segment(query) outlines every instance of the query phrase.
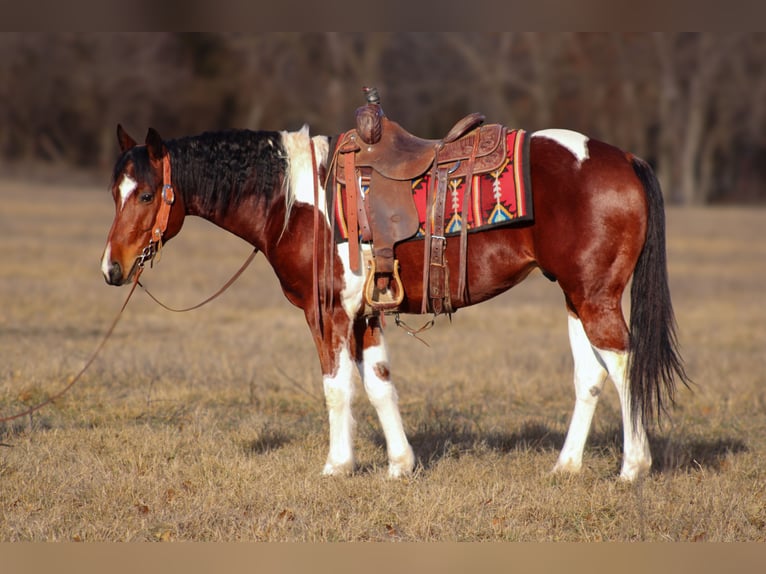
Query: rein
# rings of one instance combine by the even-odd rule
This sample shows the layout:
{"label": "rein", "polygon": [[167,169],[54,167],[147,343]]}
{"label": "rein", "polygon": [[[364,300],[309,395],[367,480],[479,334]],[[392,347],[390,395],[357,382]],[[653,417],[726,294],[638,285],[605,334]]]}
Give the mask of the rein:
{"label": "rein", "polygon": [[123,304],[100,342],[82,368],[68,383],[63,389],[39,403],[19,413],[5,417],[0,418],[0,423],[4,423],[30,415],[57,400],[67,392],[77,383],[92,364],[113,333],[137,286],[140,286],[151,299],[166,310],[179,313],[195,310],[209,303],[225,292],[241,275],[253,260],[257,253],[257,249],[253,250],[243,264],[226,283],[213,294],[201,302],[193,306],[182,309],[173,308],[158,300],[139,280],[147,261],[153,265],[156,256],[161,256],[162,242],[162,237],[167,227],[170,210],[175,200],[175,196],[171,181],[171,171],[168,153],[163,158],[163,178],[162,203],[153,227],[152,238],[137,259],[137,266],[131,288]]}
{"label": "rein", "polygon": [[313,141],[309,140],[312,166],[313,194],[314,201],[313,216],[313,246],[312,269],[312,290],[313,294],[316,299],[314,307],[314,318],[317,331],[320,335],[324,330],[322,324],[321,301],[319,289],[319,274],[318,270],[319,248],[319,228],[318,181],[317,183],[318,175],[315,149]]}
{"label": "rein", "polygon": [[155,297],[139,280],[144,268],[145,260],[140,260],[131,288],[125,300],[104,336],[85,364],[63,389],[39,403],[19,413],[5,417],[0,418],[0,423],[4,423],[30,415],[57,400],[72,388],[81,378],[90,367],[111,336],[138,285],[153,301],[168,311],[179,313],[195,310],[211,302],[225,292],[241,275],[254,259],[258,250],[253,250],[243,264],[227,282],[213,294],[201,302],[193,306],[182,309],[173,308],[165,304]]}
{"label": "rein", "polygon": [[[171,208],[175,201],[175,193],[172,184],[172,173],[169,152],[163,156],[163,177],[162,202],[158,211],[152,233],[152,238],[139,257],[138,266],[142,270],[147,260],[153,265],[155,257],[161,258],[162,238],[167,228]],[[257,249],[254,249],[243,264],[227,282],[213,294],[201,302],[188,308],[179,309],[171,307],[162,302],[155,296],[136,277],[136,282],[153,301],[166,310],[177,313],[187,312],[198,309],[212,301],[225,292],[240,276],[250,264],[257,253]]]}
{"label": "rein", "polygon": [[242,265],[223,286],[214,293],[199,303],[190,307],[180,309],[171,307],[161,301],[153,294],[149,290],[146,286],[139,281],[136,282],[150,298],[161,307],[166,310],[171,312],[180,313],[187,312],[198,309],[209,303],[224,293],[241,275],[253,260],[258,250],[254,249]]}

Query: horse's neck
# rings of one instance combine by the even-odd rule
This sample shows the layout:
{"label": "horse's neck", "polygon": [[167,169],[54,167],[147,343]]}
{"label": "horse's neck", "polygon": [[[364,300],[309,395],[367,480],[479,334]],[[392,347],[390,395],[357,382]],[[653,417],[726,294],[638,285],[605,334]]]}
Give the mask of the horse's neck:
{"label": "horse's neck", "polygon": [[170,146],[174,182],[183,197],[186,214],[201,217],[233,233],[254,244],[266,241],[263,235],[270,219],[279,215],[284,216],[285,193],[283,189],[284,171],[279,164],[280,159],[276,154],[273,158],[261,152],[257,161],[249,161],[247,157],[248,150],[241,150],[248,145],[263,148],[263,141],[256,138],[266,136],[259,134],[252,140],[246,141],[242,146],[232,145],[232,156],[226,157],[226,140],[221,144],[220,157],[216,157],[210,149],[203,148],[195,137],[172,141]]}
{"label": "horse's neck", "polygon": [[285,199],[284,192],[280,189],[275,191],[272,196],[268,197],[254,193],[248,194],[246,189],[241,199],[224,210],[220,211],[210,207],[207,196],[209,190],[201,188],[193,183],[186,183],[181,191],[184,199],[186,215],[200,217],[229,232],[241,238],[256,247],[262,252],[267,250],[274,232],[275,222],[279,222],[280,229],[283,224],[285,215]]}

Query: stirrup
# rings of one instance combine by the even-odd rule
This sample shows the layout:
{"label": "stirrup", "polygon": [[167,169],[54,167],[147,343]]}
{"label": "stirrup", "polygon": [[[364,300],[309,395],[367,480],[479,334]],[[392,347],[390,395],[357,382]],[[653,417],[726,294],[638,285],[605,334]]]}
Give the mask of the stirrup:
{"label": "stirrup", "polygon": [[398,308],[402,302],[404,297],[404,291],[399,274],[399,264],[397,259],[394,260],[392,281],[390,281],[387,289],[383,292],[378,288],[376,278],[376,266],[375,259],[371,258],[368,262],[368,271],[363,291],[364,303],[370,307],[373,311],[380,311],[384,312],[394,310]]}

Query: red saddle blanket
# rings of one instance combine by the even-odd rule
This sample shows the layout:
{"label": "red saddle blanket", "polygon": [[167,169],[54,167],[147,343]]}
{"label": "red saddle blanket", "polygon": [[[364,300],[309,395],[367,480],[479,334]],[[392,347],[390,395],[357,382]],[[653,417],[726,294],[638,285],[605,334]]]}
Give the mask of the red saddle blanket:
{"label": "red saddle blanket", "polygon": [[[463,201],[465,185],[465,176],[449,180],[445,205],[445,235],[460,234],[463,225],[467,225],[468,232],[480,231],[490,227],[533,221],[533,209],[529,171],[529,135],[523,130],[509,130],[507,134],[507,158],[498,170],[472,176],[470,200],[464,223],[463,218]],[[420,225],[417,233],[406,241],[424,238],[427,196],[431,175],[430,169],[424,176],[415,179],[411,182],[413,198],[419,215]],[[336,239],[342,241],[348,239],[345,209],[345,195],[343,186],[336,184],[335,197]],[[369,180],[362,178],[361,191],[365,195],[370,192]]]}

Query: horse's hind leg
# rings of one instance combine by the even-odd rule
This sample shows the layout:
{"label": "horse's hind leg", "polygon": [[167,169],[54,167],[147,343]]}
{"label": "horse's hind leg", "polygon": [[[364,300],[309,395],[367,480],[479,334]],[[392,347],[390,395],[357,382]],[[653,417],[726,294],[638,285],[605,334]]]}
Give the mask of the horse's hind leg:
{"label": "horse's hind leg", "polygon": [[574,380],[576,399],[574,410],[565,442],[554,468],[554,472],[579,472],[581,469],[583,452],[599,396],[602,391],[608,373],[599,356],[592,346],[579,319],[570,313],[569,318],[569,332],[570,344],[574,362]]}
{"label": "horse's hind leg", "polygon": [[405,434],[398,406],[396,389],[390,380],[390,367],[387,350],[378,318],[372,317],[366,321],[362,319],[357,322],[357,365],[367,394],[378,415],[385,438],[389,463],[388,474],[389,478],[397,478],[412,472],[414,465],[414,454]]}
{"label": "horse's hind leg", "polygon": [[623,461],[620,478],[627,481],[632,481],[649,472],[652,462],[648,439],[642,422],[638,421],[634,427],[631,411],[631,404],[628,374],[628,353],[623,351],[597,350],[598,354],[606,365],[612,380],[617,390],[621,407],[623,426]]}
{"label": "horse's hind leg", "polygon": [[624,446],[623,461],[620,479],[631,481],[650,470],[651,456],[647,436],[643,425],[639,420],[634,426],[632,417],[628,373],[628,332],[619,306],[609,308],[580,305],[578,310],[579,318],[570,315],[570,339],[575,360],[575,381],[577,400],[572,420],[565,444],[556,466],[557,470],[578,470],[581,462],[582,453],[598,395],[603,387],[606,374],[610,376],[618,393],[622,414]]}

